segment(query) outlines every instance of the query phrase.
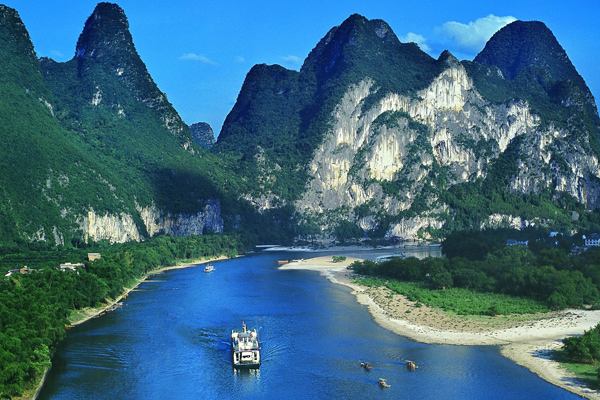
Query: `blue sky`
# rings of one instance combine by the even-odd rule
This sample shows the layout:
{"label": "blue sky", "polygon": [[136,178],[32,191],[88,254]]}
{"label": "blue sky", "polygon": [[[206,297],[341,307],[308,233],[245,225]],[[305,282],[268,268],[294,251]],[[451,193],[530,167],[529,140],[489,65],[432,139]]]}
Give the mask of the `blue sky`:
{"label": "blue sky", "polygon": [[[482,1],[436,1],[430,0],[378,1],[352,0],[338,1],[306,0],[291,2],[268,0],[263,1],[119,0],[119,4],[125,9],[137,49],[152,75],[187,123],[208,121],[217,134],[225,117],[233,105],[247,71],[256,63],[280,64],[297,70],[308,53],[331,27],[339,24],[352,13],[359,13],[369,18],[379,18],[387,21],[402,41],[416,41],[434,57],[447,48],[460,58],[471,59],[482,47],[493,31],[513,19],[543,21],[550,27],[589,86],[597,100],[600,95],[600,72],[596,59],[600,54],[600,2],[595,0],[581,1],[526,0]],[[86,19],[97,2],[85,0],[6,0],[6,4],[18,10],[30,33],[38,55],[65,61],[72,57],[76,41]]]}

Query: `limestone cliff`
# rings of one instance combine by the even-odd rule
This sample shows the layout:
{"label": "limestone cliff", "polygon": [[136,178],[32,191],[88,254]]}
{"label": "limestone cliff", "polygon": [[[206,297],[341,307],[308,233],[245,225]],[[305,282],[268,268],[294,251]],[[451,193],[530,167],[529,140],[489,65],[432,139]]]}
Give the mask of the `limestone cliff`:
{"label": "limestone cliff", "polygon": [[[592,95],[549,29],[539,22],[514,22],[496,34],[474,62],[459,61],[446,50],[435,60],[411,44],[401,44],[385,22],[354,15],[326,34],[307,58],[299,73],[285,74],[276,67],[277,77],[261,75],[259,85],[250,73],[239,96],[246,101],[261,92],[265,99],[287,89],[286,109],[297,110],[297,123],[284,126],[297,143],[286,148],[289,154],[301,151],[302,156],[293,163],[268,152],[265,142],[278,144],[277,130],[271,130],[268,110],[256,102],[251,108],[235,107],[222,129],[229,148],[240,136],[261,138],[251,165],[262,182],[272,182],[260,193],[246,194],[263,208],[291,203],[301,224],[309,227],[299,234],[327,234],[334,232],[356,236],[358,231],[348,228],[350,222],[366,235],[411,238],[430,238],[452,229],[478,229],[496,226],[572,224],[571,212],[587,214],[600,206],[600,169],[598,164],[600,125]],[[304,181],[297,192],[281,190],[277,183],[285,180],[287,170],[287,178]],[[264,121],[261,126],[254,122],[252,133],[244,131],[241,121]],[[284,124],[278,112],[273,118]],[[277,202],[263,201],[276,196]],[[287,121],[295,120],[288,111]]]}
{"label": "limestone cliff", "polygon": [[[138,215],[134,216],[126,213],[114,214],[105,213],[100,215],[92,209],[78,221],[85,242],[94,242],[105,240],[111,243],[121,243],[129,241],[138,241],[160,234],[166,234],[176,236],[200,235],[208,233],[223,233],[223,223],[219,202],[215,200],[210,200],[202,211],[190,214],[163,212],[153,205],[146,207],[138,207]],[[141,219],[142,226],[136,223],[134,217]]]}

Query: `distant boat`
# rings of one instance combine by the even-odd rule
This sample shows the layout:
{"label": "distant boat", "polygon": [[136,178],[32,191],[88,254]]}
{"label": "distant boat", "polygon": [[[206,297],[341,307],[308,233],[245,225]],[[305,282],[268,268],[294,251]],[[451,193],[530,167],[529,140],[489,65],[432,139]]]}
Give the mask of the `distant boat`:
{"label": "distant boat", "polygon": [[204,267],[204,272],[207,273],[213,272],[215,269],[213,265],[211,264],[209,264]]}
{"label": "distant boat", "polygon": [[376,257],[375,262],[378,263],[386,262],[395,259],[402,259],[406,258],[406,254],[404,252],[400,252],[396,254],[394,254],[384,255]]}
{"label": "distant boat", "polygon": [[414,361],[408,360],[406,362],[406,367],[408,371],[412,372],[416,371],[416,370],[418,367]]}
{"label": "distant boat", "polygon": [[239,369],[243,368],[252,369],[256,369],[260,367],[261,360],[260,353],[260,347],[258,339],[258,334],[256,329],[248,330],[246,324],[242,321],[242,331],[232,330],[231,337],[232,361],[234,368]]}
{"label": "distant boat", "polygon": [[277,261],[278,265],[284,265],[289,263],[291,261],[287,260],[279,260]]}
{"label": "distant boat", "polygon": [[390,388],[391,386],[391,385],[387,383],[387,381],[383,378],[379,378],[378,383],[381,388]]}

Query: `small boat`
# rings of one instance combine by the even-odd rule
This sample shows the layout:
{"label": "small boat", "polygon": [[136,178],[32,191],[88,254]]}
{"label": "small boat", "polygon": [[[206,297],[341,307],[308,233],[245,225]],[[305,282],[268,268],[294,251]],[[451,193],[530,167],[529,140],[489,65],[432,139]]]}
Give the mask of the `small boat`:
{"label": "small boat", "polygon": [[209,264],[204,267],[204,272],[207,273],[213,272],[215,269],[213,265],[211,264]]}
{"label": "small boat", "polygon": [[406,254],[403,252],[397,252],[399,253],[385,255],[379,256],[375,258],[375,262],[377,263],[381,263],[389,261],[396,259],[402,259],[406,258]]}
{"label": "small boat", "polygon": [[234,368],[239,369],[243,368],[252,369],[259,369],[261,361],[260,354],[260,347],[258,339],[258,334],[256,329],[248,330],[246,324],[242,321],[242,331],[232,330],[231,337],[232,362]]}
{"label": "small boat", "polygon": [[278,265],[284,265],[289,263],[291,261],[287,260],[279,260],[277,261]]}
{"label": "small boat", "polygon": [[390,388],[391,386],[391,385],[387,383],[387,381],[383,378],[379,378],[378,383],[381,388]]}
{"label": "small boat", "polygon": [[361,361],[360,366],[367,371],[371,371],[373,367],[370,363],[366,362],[362,362]]}
{"label": "small boat", "polygon": [[406,363],[406,367],[408,371],[413,372],[418,368],[415,362],[410,360],[407,360]]}

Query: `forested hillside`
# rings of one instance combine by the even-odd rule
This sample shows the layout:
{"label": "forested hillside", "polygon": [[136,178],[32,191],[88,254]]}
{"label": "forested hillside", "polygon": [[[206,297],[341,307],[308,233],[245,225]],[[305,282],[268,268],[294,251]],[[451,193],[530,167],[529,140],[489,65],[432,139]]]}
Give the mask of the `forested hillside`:
{"label": "forested hillside", "polygon": [[247,185],[235,174],[228,159],[214,155],[193,142],[189,129],[154,82],[136,51],[123,10],[115,4],[100,3],[86,22],[75,49],[73,59],[63,63],[46,58],[38,60],[26,29],[15,10],[0,5],[0,82],[2,94],[0,98],[1,135],[5,145],[0,148],[0,162],[2,166],[0,200],[0,245],[38,242],[49,245],[79,246],[83,242],[140,240],[158,234],[181,236],[242,229],[260,236],[282,234],[285,241],[289,236],[282,230],[263,231],[256,226],[270,220],[271,214],[259,215],[239,195]]}

